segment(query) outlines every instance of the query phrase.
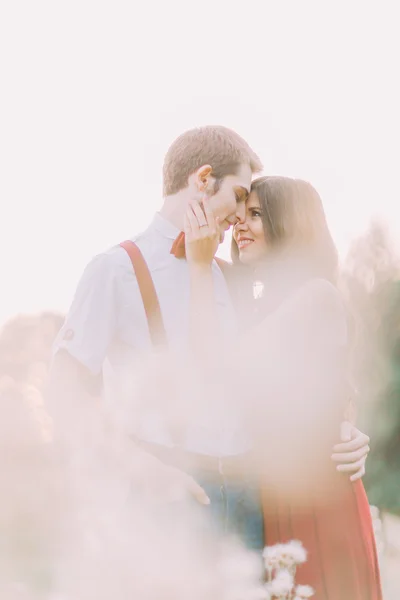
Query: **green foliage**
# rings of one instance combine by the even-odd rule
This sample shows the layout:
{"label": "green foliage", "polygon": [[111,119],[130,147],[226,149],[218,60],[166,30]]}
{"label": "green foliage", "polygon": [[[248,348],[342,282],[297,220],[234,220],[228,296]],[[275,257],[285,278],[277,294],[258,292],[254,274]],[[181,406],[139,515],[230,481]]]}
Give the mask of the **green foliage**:
{"label": "green foliage", "polygon": [[359,412],[360,426],[366,428],[371,437],[371,452],[368,459],[365,482],[370,502],[385,510],[400,514],[400,296],[400,285],[398,281],[398,262],[396,254],[391,246],[387,230],[379,223],[373,223],[367,233],[353,244],[343,270],[343,282],[351,309],[356,321],[354,375],[360,394]]}

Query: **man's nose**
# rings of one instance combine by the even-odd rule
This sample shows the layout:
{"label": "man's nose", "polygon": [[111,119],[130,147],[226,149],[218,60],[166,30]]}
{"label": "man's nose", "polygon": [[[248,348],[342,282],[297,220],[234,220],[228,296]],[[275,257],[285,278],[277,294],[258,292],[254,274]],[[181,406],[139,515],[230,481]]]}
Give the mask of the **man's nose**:
{"label": "man's nose", "polygon": [[239,202],[238,204],[237,202],[236,215],[236,223],[242,223],[245,221],[246,211],[246,206],[245,202]]}

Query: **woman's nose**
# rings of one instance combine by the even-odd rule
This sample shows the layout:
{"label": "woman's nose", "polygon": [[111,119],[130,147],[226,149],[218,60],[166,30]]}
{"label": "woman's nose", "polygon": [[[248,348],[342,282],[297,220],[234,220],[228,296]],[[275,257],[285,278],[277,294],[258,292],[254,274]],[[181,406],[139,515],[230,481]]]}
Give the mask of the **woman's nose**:
{"label": "woman's nose", "polygon": [[238,220],[235,225],[235,230],[239,231],[243,231],[248,229],[248,227],[246,222],[243,218],[243,220]]}

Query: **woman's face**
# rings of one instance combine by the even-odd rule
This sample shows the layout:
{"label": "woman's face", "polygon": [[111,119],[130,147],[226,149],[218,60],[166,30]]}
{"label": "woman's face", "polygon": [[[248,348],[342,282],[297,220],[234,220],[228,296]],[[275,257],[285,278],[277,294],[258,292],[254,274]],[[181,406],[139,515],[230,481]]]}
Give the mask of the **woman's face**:
{"label": "woman's face", "polygon": [[265,259],[268,252],[268,246],[265,238],[260,203],[256,192],[251,192],[246,203],[245,220],[236,224],[234,228],[233,235],[235,241],[238,247],[240,261],[245,264],[255,264]]}

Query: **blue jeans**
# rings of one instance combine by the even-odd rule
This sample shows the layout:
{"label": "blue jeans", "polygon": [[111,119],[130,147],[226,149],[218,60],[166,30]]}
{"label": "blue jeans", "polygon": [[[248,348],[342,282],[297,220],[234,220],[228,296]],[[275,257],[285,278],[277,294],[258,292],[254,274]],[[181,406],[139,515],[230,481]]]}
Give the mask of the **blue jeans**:
{"label": "blue jeans", "polygon": [[264,546],[264,529],[260,493],[257,483],[249,478],[239,482],[221,474],[214,474],[211,479],[209,473],[197,472],[192,474],[196,481],[203,487],[210,499],[210,505],[203,508],[204,514],[208,516],[211,528],[217,533],[237,536],[248,549],[260,552]]}

